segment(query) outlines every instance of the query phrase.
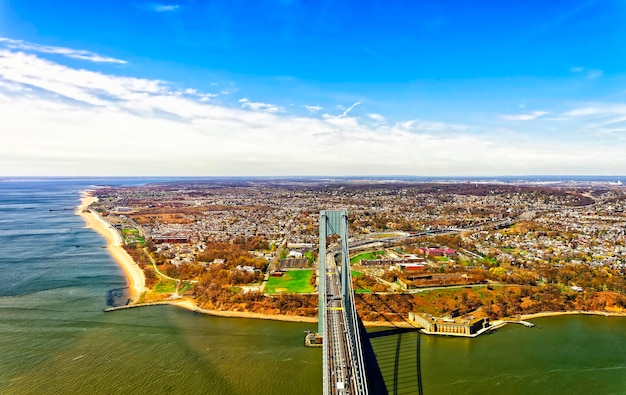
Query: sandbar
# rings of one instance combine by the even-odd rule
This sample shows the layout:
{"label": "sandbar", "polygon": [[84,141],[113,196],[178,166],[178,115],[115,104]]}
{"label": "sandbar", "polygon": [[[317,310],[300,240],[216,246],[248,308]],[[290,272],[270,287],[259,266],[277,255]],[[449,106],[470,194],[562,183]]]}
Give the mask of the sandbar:
{"label": "sandbar", "polygon": [[86,227],[94,230],[106,239],[107,243],[107,250],[124,272],[128,283],[131,303],[137,303],[142,293],[146,292],[145,281],[145,276],[142,270],[131,257],[123,248],[123,239],[117,230],[106,221],[96,212],[88,208],[88,207],[99,199],[95,196],[91,195],[89,191],[84,191],[81,195],[80,203],[75,212],[76,214],[81,216],[86,223]]}

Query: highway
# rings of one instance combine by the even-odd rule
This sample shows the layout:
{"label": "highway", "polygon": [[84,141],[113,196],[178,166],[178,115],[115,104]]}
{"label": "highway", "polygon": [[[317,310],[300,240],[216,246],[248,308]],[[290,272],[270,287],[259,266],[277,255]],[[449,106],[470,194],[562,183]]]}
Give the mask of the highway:
{"label": "highway", "polygon": [[346,394],[368,394],[367,387],[365,380],[365,370],[360,343],[360,335],[356,333],[359,329],[350,324],[350,310],[355,311],[352,298],[345,304],[342,295],[340,283],[340,272],[335,262],[333,253],[328,253],[326,259],[326,279],[327,283],[326,306],[326,335],[324,341],[324,352],[327,358],[325,362],[328,378],[325,383],[324,393],[341,395]]}

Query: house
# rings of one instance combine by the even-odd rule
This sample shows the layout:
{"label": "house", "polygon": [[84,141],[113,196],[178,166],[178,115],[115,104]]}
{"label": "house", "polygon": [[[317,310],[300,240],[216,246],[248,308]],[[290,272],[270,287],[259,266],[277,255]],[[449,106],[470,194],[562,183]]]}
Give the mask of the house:
{"label": "house", "polygon": [[411,263],[396,263],[396,265],[400,270],[405,271],[411,271],[422,270],[425,268],[425,264]]}
{"label": "house", "polygon": [[303,253],[298,251],[292,250],[291,249],[288,256],[294,258],[299,259],[303,257]]}

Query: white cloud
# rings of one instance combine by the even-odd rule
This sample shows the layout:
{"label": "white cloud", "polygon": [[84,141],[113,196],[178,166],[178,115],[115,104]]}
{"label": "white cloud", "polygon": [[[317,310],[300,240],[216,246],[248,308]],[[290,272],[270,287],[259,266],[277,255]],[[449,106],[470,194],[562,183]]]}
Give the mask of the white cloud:
{"label": "white cloud", "polygon": [[84,60],[97,63],[109,63],[126,64],[127,62],[123,60],[107,57],[85,50],[79,50],[61,47],[51,46],[47,46],[25,42],[26,41],[0,37],[0,44],[6,48],[14,50],[18,50],[30,52],[53,54],[63,55],[64,56],[75,59]]}
{"label": "white cloud", "polygon": [[361,104],[361,102],[357,101],[350,106],[344,111],[341,114],[337,115],[323,114],[322,116],[326,119],[338,118],[342,118],[347,117],[350,111],[351,111],[357,106]]}
{"label": "white cloud", "polygon": [[178,10],[180,7],[180,5],[159,4],[158,4],[154,4],[153,6],[153,10],[157,12],[169,12]]}
{"label": "white cloud", "polygon": [[315,105],[304,105],[303,107],[307,109],[307,110],[311,112],[315,112],[319,111],[323,109],[323,107]]}
{"label": "white cloud", "polygon": [[626,104],[618,103],[597,103],[589,106],[577,108],[566,112],[562,115],[572,117],[583,117],[595,115],[610,115],[612,114],[617,115],[626,114]]}
{"label": "white cloud", "polygon": [[583,78],[590,79],[595,79],[600,77],[604,74],[602,70],[582,67],[572,67],[569,72],[582,76]]}
{"label": "white cloud", "polygon": [[256,111],[264,111],[273,113],[276,112],[283,112],[284,110],[283,108],[275,105],[266,103],[258,102],[252,102],[247,98],[243,98],[238,100],[238,102],[242,103],[240,107],[250,109]]}
{"label": "white cloud", "polygon": [[103,96],[119,98],[126,100],[131,100],[142,94],[163,92],[167,89],[161,81],[114,76],[82,69],[73,69],[48,60],[42,59],[32,54],[0,50],[0,77],[6,81],[28,87],[37,88],[65,98],[92,105],[104,105],[109,103]]}
{"label": "white cloud", "polygon": [[501,117],[506,120],[523,121],[535,120],[536,119],[540,117],[549,113],[550,112],[542,111],[535,111],[527,114],[509,115],[502,115]]}
{"label": "white cloud", "polygon": [[445,132],[464,132],[468,130],[468,128],[466,125],[462,125],[443,122],[425,121],[417,120],[413,120],[410,125],[407,125],[408,130],[423,132],[438,132],[436,133]]}
{"label": "white cloud", "polygon": [[[0,51],[0,175],[321,175],[405,174],[426,175],[458,175],[615,173],[626,167],[624,147],[619,144],[573,144],[564,139],[550,145],[541,140],[513,142],[487,134],[477,135],[474,126],[419,120],[373,125],[348,115],[359,101],[338,115],[324,118],[298,116],[276,111],[280,107],[243,98],[238,101],[242,108],[232,107],[201,101],[201,92],[193,90],[174,90],[164,81],[124,77],[72,68],[20,52]],[[609,126],[616,131],[621,124]]]}
{"label": "white cloud", "polygon": [[384,122],[386,121],[385,117],[379,114],[373,113],[368,113],[367,116],[372,120],[378,122]]}

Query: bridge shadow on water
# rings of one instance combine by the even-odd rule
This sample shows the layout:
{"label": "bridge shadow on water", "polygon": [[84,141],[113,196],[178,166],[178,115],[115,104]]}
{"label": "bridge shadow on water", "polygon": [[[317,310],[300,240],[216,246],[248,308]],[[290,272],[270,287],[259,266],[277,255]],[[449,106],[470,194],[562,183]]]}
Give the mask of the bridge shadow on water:
{"label": "bridge shadow on water", "polygon": [[[359,319],[362,337],[362,344],[369,386],[371,394],[388,394],[392,395],[409,394],[416,394],[423,395],[423,391],[420,347],[422,334],[414,327],[409,328],[394,326],[374,328],[367,332]],[[388,325],[395,325],[390,321]]]}

